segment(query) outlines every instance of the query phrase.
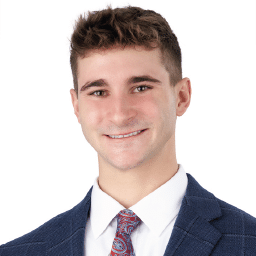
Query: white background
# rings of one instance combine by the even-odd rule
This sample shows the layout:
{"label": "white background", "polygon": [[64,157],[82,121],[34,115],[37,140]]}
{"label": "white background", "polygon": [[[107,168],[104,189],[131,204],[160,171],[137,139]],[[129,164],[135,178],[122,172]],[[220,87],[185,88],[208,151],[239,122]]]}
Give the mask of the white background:
{"label": "white background", "polygon": [[69,60],[69,41],[74,23],[78,15],[89,10],[99,10],[112,2],[112,7],[132,5],[154,10],[165,17],[178,38],[183,56],[183,76],[191,78],[192,88],[192,98],[190,107],[182,117],[178,117],[176,131],[177,159],[184,167],[185,171],[193,175],[201,185],[218,197],[244,210],[256,217],[255,195],[256,165],[255,161],[256,129],[255,115],[256,85],[255,79],[256,63],[256,2],[248,0],[242,1],[227,0],[203,1],[188,0],[168,1],[146,1],[136,0],[124,1],[46,0],[42,1],[26,0],[3,0],[0,5],[1,14],[0,31],[1,48],[0,107],[0,244],[4,243],[31,231],[58,214],[71,208],[83,199],[98,175],[97,154],[84,138],[79,124],[74,114],[69,91],[73,86]]}

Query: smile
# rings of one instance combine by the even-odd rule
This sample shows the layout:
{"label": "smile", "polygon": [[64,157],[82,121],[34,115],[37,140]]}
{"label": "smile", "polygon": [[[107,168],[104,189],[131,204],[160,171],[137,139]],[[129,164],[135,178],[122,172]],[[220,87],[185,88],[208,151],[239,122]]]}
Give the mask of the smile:
{"label": "smile", "polygon": [[134,132],[124,135],[112,135],[114,136],[110,135],[106,135],[109,136],[110,138],[117,139],[124,138],[128,137],[135,136],[146,130],[147,129],[143,130],[142,130]]}

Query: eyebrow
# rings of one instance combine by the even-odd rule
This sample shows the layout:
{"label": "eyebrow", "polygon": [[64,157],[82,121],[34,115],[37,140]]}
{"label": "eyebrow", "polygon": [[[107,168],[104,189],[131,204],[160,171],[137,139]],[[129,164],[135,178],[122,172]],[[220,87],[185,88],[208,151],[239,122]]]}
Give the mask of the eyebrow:
{"label": "eyebrow", "polygon": [[160,82],[159,80],[147,75],[145,76],[134,76],[128,79],[128,84],[133,84],[141,82],[151,82],[161,84],[161,80]]}
{"label": "eyebrow", "polygon": [[100,87],[107,86],[107,84],[104,79],[98,79],[100,80],[96,80],[91,82],[90,81],[86,83],[81,87],[80,92],[87,90],[92,87]]}
{"label": "eyebrow", "polygon": [[[134,84],[142,82],[150,82],[154,83],[161,84],[161,81],[152,77],[148,75],[144,75],[146,76],[133,76],[127,80],[127,84]],[[91,81],[87,82],[81,87],[80,92],[87,90],[92,87],[104,87],[108,86],[107,82],[103,79],[97,79],[99,80]]]}

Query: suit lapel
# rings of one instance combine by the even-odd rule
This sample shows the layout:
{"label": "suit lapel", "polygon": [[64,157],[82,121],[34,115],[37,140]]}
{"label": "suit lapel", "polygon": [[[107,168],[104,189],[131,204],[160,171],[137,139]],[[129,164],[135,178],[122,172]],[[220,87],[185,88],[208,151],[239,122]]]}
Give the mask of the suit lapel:
{"label": "suit lapel", "polygon": [[89,216],[91,203],[91,198],[92,186],[86,196],[80,203],[70,210],[52,219],[50,224],[44,227],[44,229],[49,229],[49,232],[43,231],[47,234],[46,241],[46,256],[62,256],[66,255],[79,256],[84,256],[84,251],[85,231],[87,220]]}
{"label": "suit lapel", "polygon": [[92,186],[86,196],[84,200],[78,205],[76,209],[74,209],[72,219],[73,230],[76,230],[72,237],[72,249],[73,253],[72,256],[83,256],[84,254],[85,233],[86,224],[90,213],[91,201],[91,194],[93,186]]}
{"label": "suit lapel", "polygon": [[220,238],[222,234],[208,222],[219,217],[222,215],[220,207],[214,195],[202,188],[190,174],[187,174],[188,178],[188,184],[185,196],[182,202],[181,208],[177,217],[172,234],[166,249],[164,256],[183,256],[192,255],[208,256],[211,252]]}

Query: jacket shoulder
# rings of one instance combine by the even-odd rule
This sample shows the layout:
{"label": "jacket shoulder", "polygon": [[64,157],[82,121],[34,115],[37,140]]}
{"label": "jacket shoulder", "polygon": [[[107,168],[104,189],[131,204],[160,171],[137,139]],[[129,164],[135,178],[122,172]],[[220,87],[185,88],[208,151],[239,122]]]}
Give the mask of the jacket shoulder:
{"label": "jacket shoulder", "polygon": [[[218,231],[221,236],[213,250],[211,255],[223,255],[228,252],[228,255],[256,255],[256,218],[236,207],[221,200],[205,189],[189,174],[187,174],[188,178],[188,184],[184,202],[184,206],[186,203],[190,208],[192,210],[214,227],[216,231]],[[182,215],[183,220],[180,220],[180,225],[184,223],[184,219],[188,219],[188,214],[187,213]],[[201,232],[202,226],[197,230]],[[211,233],[206,236],[211,236]]]}
{"label": "jacket shoulder", "polygon": [[44,224],[27,234],[14,240],[0,246],[0,256],[35,256],[56,255],[56,250],[61,256],[62,254],[66,255],[66,251],[70,249],[69,238],[73,236],[82,241],[87,219],[89,213],[91,197],[92,186],[85,198],[78,204],[71,209],[58,215],[46,222]]}
{"label": "jacket shoulder", "polygon": [[234,222],[238,223],[243,224],[243,228],[241,230],[242,232],[243,230],[245,234],[251,235],[256,237],[256,218],[252,216],[244,211],[224,201],[219,199],[217,199],[218,202],[222,211],[223,217],[225,220]]}
{"label": "jacket shoulder", "polygon": [[0,256],[20,256],[24,255],[29,256],[41,256],[45,255],[46,249],[46,243],[48,239],[48,235],[52,233],[56,232],[56,230],[60,229],[67,220],[70,214],[71,209],[67,211],[56,216],[34,230],[22,236],[4,244],[0,246]]}
{"label": "jacket shoulder", "polygon": [[244,251],[244,255],[256,255],[256,218],[252,216],[244,211],[240,209],[217,198],[216,199],[218,202],[221,209],[222,215],[220,218],[211,221],[211,224],[216,228],[222,233],[222,239],[226,245],[231,244],[229,245],[236,244],[241,244]]}

